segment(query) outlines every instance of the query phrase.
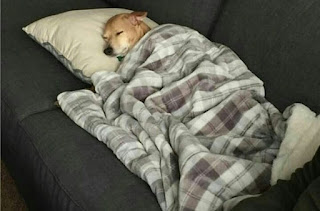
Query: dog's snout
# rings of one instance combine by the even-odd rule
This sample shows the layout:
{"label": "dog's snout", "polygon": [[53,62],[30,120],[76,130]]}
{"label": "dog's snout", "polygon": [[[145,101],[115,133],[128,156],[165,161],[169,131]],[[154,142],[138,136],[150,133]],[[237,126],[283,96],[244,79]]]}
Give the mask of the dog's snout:
{"label": "dog's snout", "polygon": [[108,55],[112,55],[113,53],[113,48],[111,47],[107,47],[104,51],[105,54]]}

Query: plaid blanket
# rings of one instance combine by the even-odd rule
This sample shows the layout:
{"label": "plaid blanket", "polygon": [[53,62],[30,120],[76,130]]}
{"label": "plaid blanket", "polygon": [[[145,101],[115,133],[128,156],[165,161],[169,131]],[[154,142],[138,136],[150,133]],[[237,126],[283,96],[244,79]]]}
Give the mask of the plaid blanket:
{"label": "plaid blanket", "polygon": [[146,34],[126,57],[116,73],[102,72],[96,73],[91,77],[97,93],[85,90],[60,93],[58,100],[63,111],[75,122],[109,147],[128,169],[148,183],[163,210],[217,210],[222,208],[224,202],[237,196],[258,193],[266,189],[269,185],[272,161],[277,154],[284,132],[285,125],[282,116],[276,108],[264,99],[263,83],[252,73],[233,51],[221,44],[213,43],[197,32],[189,28],[171,24],[166,24],[155,28]]}

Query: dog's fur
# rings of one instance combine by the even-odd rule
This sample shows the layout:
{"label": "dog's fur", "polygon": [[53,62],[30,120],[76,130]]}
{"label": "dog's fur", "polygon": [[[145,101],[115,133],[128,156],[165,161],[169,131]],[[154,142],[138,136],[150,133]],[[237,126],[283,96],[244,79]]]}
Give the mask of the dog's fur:
{"label": "dog's fur", "polygon": [[135,12],[129,13],[124,13],[116,15],[112,17],[107,21],[103,35],[104,40],[106,41],[107,45],[106,49],[104,51],[105,54],[111,56],[125,56],[132,47],[150,30],[149,26],[144,23],[143,20],[147,15],[147,12]]}

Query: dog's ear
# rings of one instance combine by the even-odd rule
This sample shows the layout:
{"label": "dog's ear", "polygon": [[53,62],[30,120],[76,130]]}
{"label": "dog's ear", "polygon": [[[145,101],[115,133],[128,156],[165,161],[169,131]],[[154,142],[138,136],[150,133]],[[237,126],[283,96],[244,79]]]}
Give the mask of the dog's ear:
{"label": "dog's ear", "polygon": [[130,22],[134,25],[139,25],[147,15],[147,12],[141,12],[135,11],[129,14],[129,18]]}

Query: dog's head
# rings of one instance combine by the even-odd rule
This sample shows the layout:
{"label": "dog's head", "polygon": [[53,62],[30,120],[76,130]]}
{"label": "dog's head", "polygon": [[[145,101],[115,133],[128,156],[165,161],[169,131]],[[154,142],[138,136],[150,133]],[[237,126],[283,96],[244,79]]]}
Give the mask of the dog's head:
{"label": "dog's head", "polygon": [[103,35],[103,37],[107,44],[107,46],[104,51],[105,54],[111,56],[125,56],[128,52],[141,38],[146,32],[150,30],[150,29],[143,21],[147,14],[147,12],[133,12],[131,13],[124,13],[116,15],[111,18],[107,21]]}

